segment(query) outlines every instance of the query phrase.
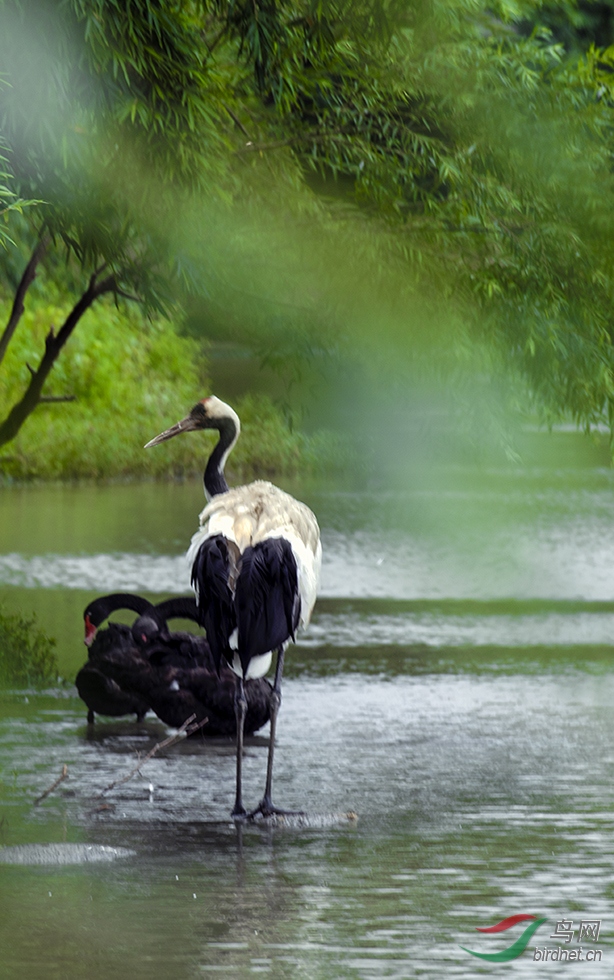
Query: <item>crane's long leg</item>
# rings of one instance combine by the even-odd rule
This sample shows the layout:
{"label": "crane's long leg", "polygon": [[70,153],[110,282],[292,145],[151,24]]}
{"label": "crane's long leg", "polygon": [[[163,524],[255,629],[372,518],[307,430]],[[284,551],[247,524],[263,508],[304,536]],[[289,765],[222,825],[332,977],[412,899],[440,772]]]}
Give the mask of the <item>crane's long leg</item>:
{"label": "crane's long leg", "polygon": [[277,717],[281,701],[281,685],[284,662],[284,647],[279,647],[277,653],[277,662],[270,707],[270,737],[265,788],[264,795],[257,808],[248,814],[251,819],[259,813],[266,817],[273,814],[295,814],[299,811],[282,810],[274,806],[272,802],[272,780]]}
{"label": "crane's long leg", "polygon": [[239,677],[237,681],[235,697],[236,735],[236,792],[235,803],[231,815],[236,818],[246,817],[246,811],[242,802],[242,769],[244,725],[247,708],[247,702],[245,696],[243,679]]}
{"label": "crane's long leg", "polygon": [[264,796],[258,808],[263,812],[272,812],[273,808],[271,795],[272,791],[272,781],[277,717],[281,701],[281,684],[283,672],[285,650],[281,646],[277,652],[277,661],[273,689],[271,697],[270,720],[270,738],[267,762],[267,769]]}

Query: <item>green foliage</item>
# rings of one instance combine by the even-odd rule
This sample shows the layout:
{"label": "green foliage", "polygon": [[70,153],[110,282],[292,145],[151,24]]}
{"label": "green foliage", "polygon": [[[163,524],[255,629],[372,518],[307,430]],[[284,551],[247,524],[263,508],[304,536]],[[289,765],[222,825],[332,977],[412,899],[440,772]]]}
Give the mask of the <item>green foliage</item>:
{"label": "green foliage", "polygon": [[[285,153],[289,174],[292,160],[318,175],[318,189],[359,208],[342,216],[357,268],[356,281],[367,272],[373,306],[381,299],[380,316],[371,315],[367,331],[409,360],[419,351],[411,313],[417,309],[431,336],[430,357],[440,366],[462,365],[470,345],[483,347],[471,369],[506,370],[524,380],[549,417],[566,414],[585,425],[611,419],[614,392],[611,308],[614,297],[613,263],[612,86],[614,52],[590,50],[585,58],[571,62],[544,30],[523,37],[520,27],[530,18],[539,25],[540,3],[499,4],[495,8],[460,2],[383,8],[386,18],[378,31],[365,27],[365,15],[344,17],[345,7],[334,2],[316,6],[285,0],[271,8],[264,4],[214,4],[211,8],[226,16],[226,43],[237,44],[238,60],[245,65],[242,85],[253,101],[244,101],[243,127],[255,136],[238,151],[246,155]],[[365,318],[364,287],[358,285],[356,306],[345,304],[341,318]],[[442,321],[461,328],[444,331]]]}
{"label": "green foliage", "polygon": [[171,284],[177,277],[178,263],[169,246],[166,228],[174,207],[167,192],[185,193],[223,183],[223,145],[225,139],[215,76],[204,71],[204,55],[192,3],[151,3],[147,0],[132,0],[128,4],[93,0],[0,0],[0,62],[7,85],[0,90],[0,135],[7,148],[8,163],[19,194],[45,202],[32,217],[38,228],[45,227],[90,271],[104,260],[121,288],[132,292],[158,310],[171,302]]}
{"label": "green foliage", "polygon": [[[147,463],[141,450],[147,432],[158,425],[162,417],[178,403],[190,403],[201,386],[204,360],[195,342],[180,341],[168,325],[159,320],[147,321],[139,312],[125,313],[109,302],[101,303],[86,314],[80,331],[76,333],[55,370],[51,390],[54,395],[75,395],[76,403],[40,405],[18,438],[10,444],[10,454],[1,458],[4,473],[15,477],[38,476],[50,478],[93,476],[114,476],[147,471]],[[50,325],[62,322],[69,305],[56,298],[55,302],[39,303],[29,308],[6,357],[0,383],[0,403],[5,410],[18,399],[27,381],[26,363],[35,362]]]}
{"label": "green foliage", "polygon": [[[549,29],[556,41],[563,44],[568,51],[586,51],[592,46],[603,48],[610,47],[614,42],[614,5],[611,0],[558,0],[554,3],[544,3],[538,10],[539,24]],[[529,35],[535,28],[535,12],[528,9],[526,21],[520,23],[520,30]]]}
{"label": "green foliage", "polygon": [[7,162],[5,157],[0,152],[0,248],[4,248],[15,243],[8,229],[9,217],[13,217],[17,214],[21,215],[24,208],[36,202],[21,200],[12,188],[13,179],[11,174],[3,168]]}
{"label": "green foliage", "polygon": [[[188,436],[171,441],[155,451],[144,451],[144,443],[182,416],[208,390],[206,356],[201,342],[178,336],[170,323],[160,317],[148,319],[136,310],[124,311],[106,300],[89,311],[68,346],[53,375],[52,393],[76,395],[75,403],[40,405],[0,459],[0,470],[6,477],[59,479],[181,475],[202,472],[211,445],[208,440]],[[236,472],[253,476],[324,468],[332,463],[332,440],[325,436],[309,437],[293,431],[268,399],[248,399],[236,405],[244,424],[244,432],[231,461]],[[0,380],[0,414],[18,398],[28,376],[26,364],[35,359],[49,325],[61,321],[67,309],[59,297],[52,302],[39,300],[24,315],[24,321],[7,354]]]}
{"label": "green foliage", "polygon": [[290,475],[339,471],[353,462],[352,451],[342,444],[341,440],[330,432],[320,431],[309,436],[296,428],[292,420],[285,417],[267,396],[246,396],[236,405],[241,421],[241,436],[229,460],[229,470],[237,480],[253,478],[255,474],[260,478],[273,478],[279,474]]}
{"label": "green foliage", "polygon": [[0,62],[11,86],[0,90],[0,130],[18,194],[47,202],[31,212],[90,271],[103,259],[119,285],[156,310],[171,309],[178,283],[199,293],[219,322],[263,339],[270,353],[282,342],[304,352],[330,349],[372,362],[434,365],[437,371],[501,372],[521,380],[548,418],[566,415],[587,426],[614,417],[613,299],[614,131],[612,124],[614,51],[591,48],[572,59],[548,30],[553,10],[577,32],[594,8],[567,0],[545,6],[536,0],[432,0],[411,4],[387,0],[130,0],[126,3],[97,0],[0,0]]}
{"label": "green foliage", "polygon": [[40,686],[56,682],[58,677],[58,665],[55,651],[56,641],[48,636],[38,628],[34,617],[27,619],[18,614],[7,614],[0,609],[0,686]]}

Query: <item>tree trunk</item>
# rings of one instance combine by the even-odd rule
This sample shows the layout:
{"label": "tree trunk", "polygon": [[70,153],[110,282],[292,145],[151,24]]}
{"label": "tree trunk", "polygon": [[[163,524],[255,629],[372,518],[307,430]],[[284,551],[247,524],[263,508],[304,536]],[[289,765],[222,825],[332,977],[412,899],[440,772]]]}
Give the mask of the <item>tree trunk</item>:
{"label": "tree trunk", "polygon": [[51,240],[48,235],[44,235],[39,241],[35,248],[18,285],[11,313],[6,327],[0,339],[0,363],[1,363],[20,319],[24,311],[24,300],[26,293],[36,276],[38,263],[42,260]]}
{"label": "tree trunk", "polygon": [[40,402],[43,386],[58,356],[74,330],[81,317],[99,296],[108,292],[114,292],[117,287],[115,276],[111,275],[98,284],[96,272],[91,278],[87,289],[72,309],[57,335],[51,328],[45,340],[45,350],[37,371],[32,371],[29,385],[21,400],[15,404],[5,419],[0,425],[0,447],[15,438],[24,422]]}

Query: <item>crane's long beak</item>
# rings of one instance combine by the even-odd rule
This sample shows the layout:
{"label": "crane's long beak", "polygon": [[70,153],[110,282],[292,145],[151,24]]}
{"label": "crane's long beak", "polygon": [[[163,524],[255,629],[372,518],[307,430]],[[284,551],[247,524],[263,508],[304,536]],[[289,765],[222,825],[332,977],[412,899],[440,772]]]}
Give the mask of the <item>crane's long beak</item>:
{"label": "crane's long beak", "polygon": [[199,428],[198,421],[190,415],[188,416],[160,434],[147,443],[144,448],[149,448],[157,445],[181,433],[186,432],[193,431]]}

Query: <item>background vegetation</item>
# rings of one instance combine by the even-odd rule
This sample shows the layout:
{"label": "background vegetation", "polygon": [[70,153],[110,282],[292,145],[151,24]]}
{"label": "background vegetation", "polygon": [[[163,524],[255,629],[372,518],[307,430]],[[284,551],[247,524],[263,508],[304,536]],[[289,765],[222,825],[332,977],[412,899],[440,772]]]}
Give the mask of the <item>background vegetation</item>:
{"label": "background vegetation", "polygon": [[[118,309],[109,299],[89,311],[53,373],[53,391],[75,395],[72,404],[43,404],[17,438],[0,455],[0,467],[5,477],[16,479],[63,479],[201,474],[211,443],[205,438],[175,439],[155,452],[144,452],[144,443],[178,419],[208,389],[206,352],[202,341],[178,335],[170,322],[159,315],[148,319],[137,309]],[[291,474],[297,471],[322,471],[338,462],[336,439],[330,434],[308,436],[293,428],[290,419],[264,395],[243,398],[238,404],[244,430],[231,462],[235,476]],[[59,296],[50,300],[48,289],[46,298],[39,296],[24,315],[21,329],[7,354],[4,373],[0,377],[0,412],[14,403],[29,375],[26,365],[34,360],[50,324],[62,322],[68,306]]]}
{"label": "background vegetation", "polygon": [[[11,442],[32,413],[57,391],[55,371],[80,328],[82,314],[105,296],[152,311],[169,312],[179,302],[204,335],[236,338],[288,370],[323,351],[355,365],[372,405],[382,390],[410,385],[427,372],[470,402],[488,388],[504,392],[507,406],[589,426],[613,421],[612,272],[614,58],[609,4],[498,0],[429,0],[425,2],[312,0],[179,0],[29,2],[0,0],[0,133],[6,170],[4,201],[40,201],[26,208],[28,233],[18,212],[6,211],[5,233],[29,253],[72,296],[73,310],[53,334],[40,335],[31,374],[5,386],[15,400],[0,425],[0,442]],[[10,276],[10,258],[2,275],[18,291],[20,277]],[[12,327],[10,346],[26,321]]]}
{"label": "background vegetation", "polygon": [[[206,345],[212,338],[237,342],[280,371],[288,382],[301,376],[306,364],[336,364],[324,405],[358,437],[374,471],[396,466],[418,441],[436,442],[438,425],[416,437],[416,417],[448,420],[458,414],[481,443],[489,432],[501,438],[511,415],[614,427],[614,15],[614,4],[587,0],[171,0],[0,0],[0,279],[3,307],[0,325],[0,468],[6,479],[180,474],[202,470],[203,439],[174,440],[153,454],[140,449],[146,440],[182,415],[207,386]],[[231,461],[237,475],[264,475],[344,464],[340,441],[323,434],[306,437],[264,396],[237,404],[245,430]],[[27,627],[3,622],[4,636]]]}
{"label": "background vegetation", "polygon": [[0,686],[38,686],[55,683],[58,679],[58,667],[55,649],[56,642],[39,629],[34,618],[25,618],[17,614],[8,614],[0,609]]}

